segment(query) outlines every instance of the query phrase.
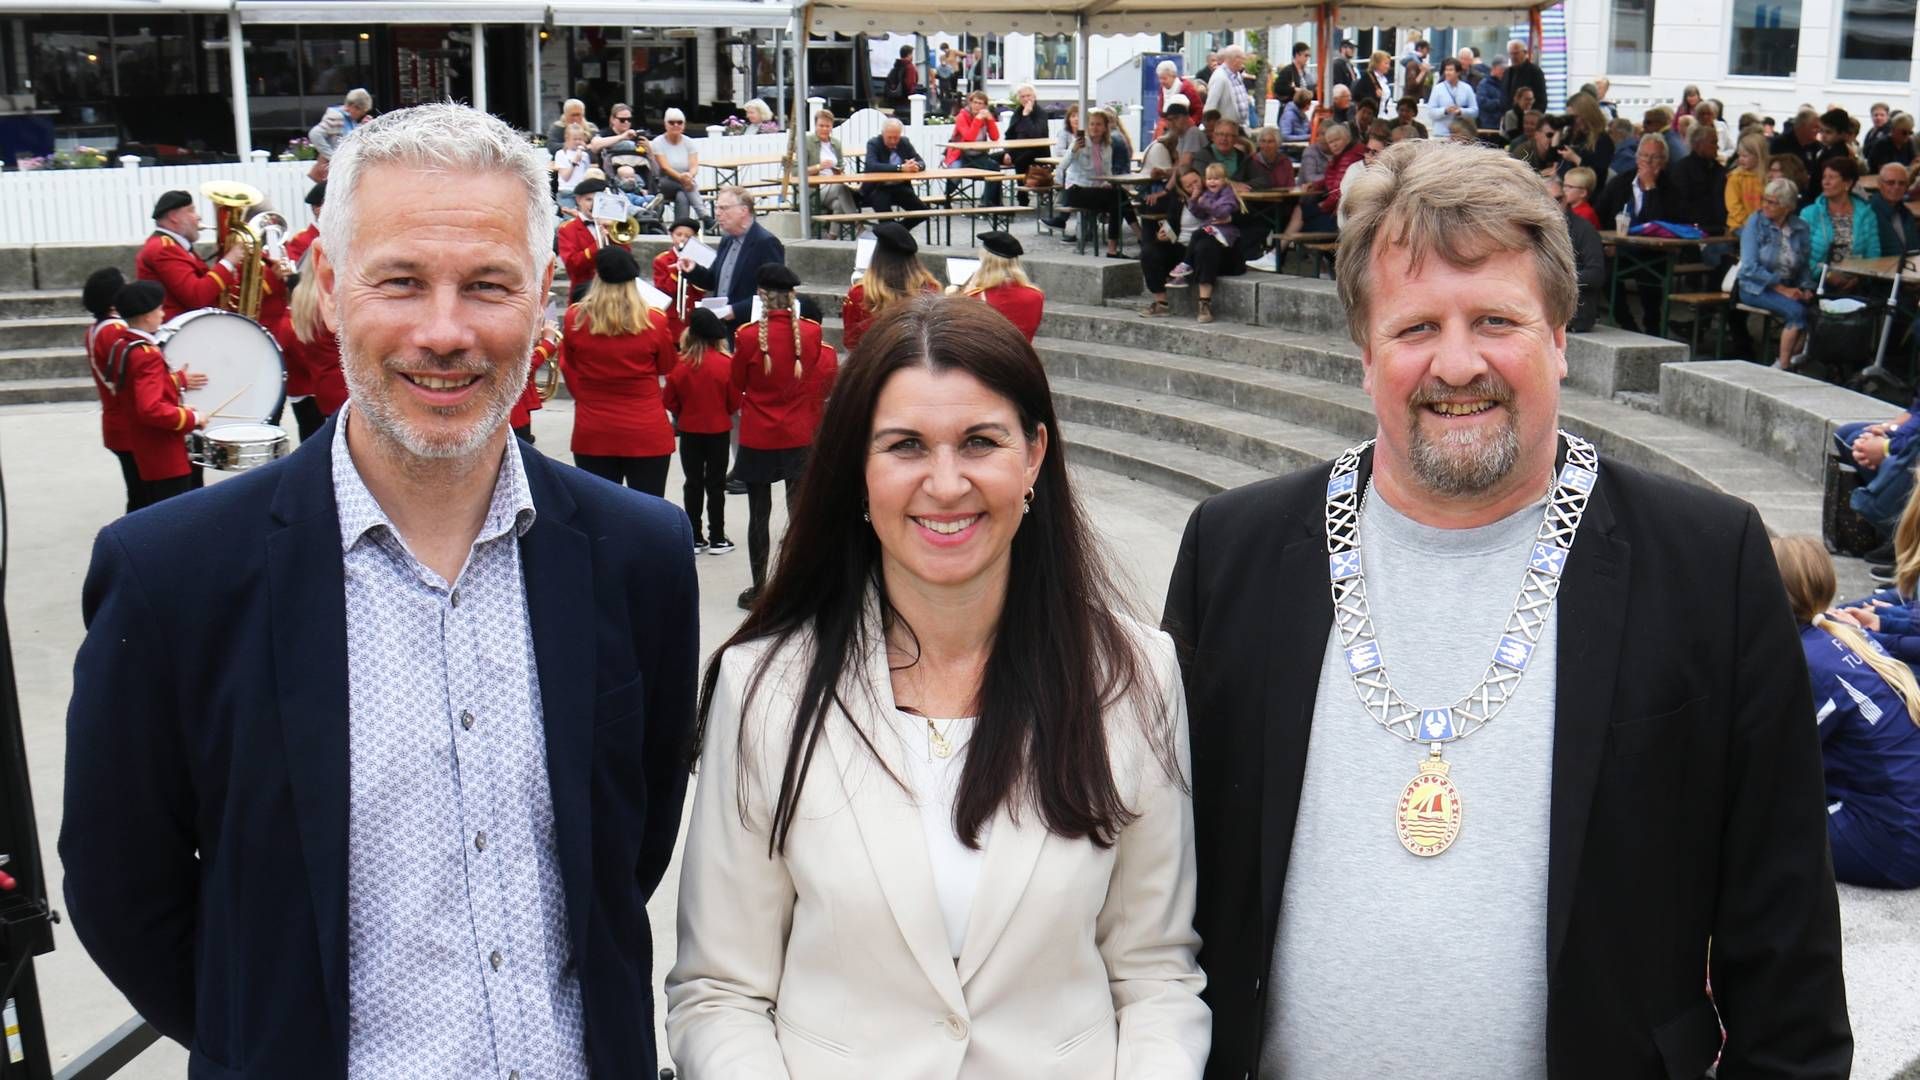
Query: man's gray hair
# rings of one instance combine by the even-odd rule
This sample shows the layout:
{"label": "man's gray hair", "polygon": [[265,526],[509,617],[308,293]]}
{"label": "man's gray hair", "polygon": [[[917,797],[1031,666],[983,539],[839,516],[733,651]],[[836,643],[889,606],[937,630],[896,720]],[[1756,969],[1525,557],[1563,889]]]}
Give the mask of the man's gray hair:
{"label": "man's gray hair", "polygon": [[892,129],[904,129],[904,123],[897,117],[889,116],[883,123],[883,132]]}
{"label": "man's gray hair", "polygon": [[1335,265],[1350,269],[1338,275],[1338,293],[1347,311],[1350,337],[1360,346],[1367,346],[1371,311],[1366,281],[1375,255],[1389,247],[1403,248],[1416,268],[1432,257],[1463,270],[1477,270],[1499,256],[1532,252],[1548,325],[1563,328],[1576,312],[1578,293],[1574,255],[1564,212],[1525,163],[1481,144],[1417,139],[1398,143],[1378,153],[1359,178],[1341,192],[1344,215]]}
{"label": "man's gray hair", "polygon": [[546,155],[502,120],[464,105],[441,101],[389,112],[356,128],[352,139],[345,140],[333,157],[321,222],[327,256],[337,267],[349,264],[360,184],[367,169],[394,166],[429,172],[439,181],[483,174],[505,174],[518,181],[526,207],[527,254],[535,276],[553,257],[555,209],[551,193]]}
{"label": "man's gray hair", "polygon": [[1241,46],[1237,44],[1232,44],[1218,50],[1218,56],[1223,61],[1238,57],[1246,57],[1246,50]]}
{"label": "man's gray hair", "polygon": [[1637,150],[1653,150],[1664,160],[1670,160],[1671,152],[1664,135],[1657,133],[1642,135]]}
{"label": "man's gray hair", "polygon": [[752,191],[740,185],[727,185],[718,189],[715,196],[716,205],[720,197],[731,196],[741,205],[749,209],[753,208],[755,204],[755,199]]}
{"label": "man's gray hair", "polygon": [[1337,101],[1344,98],[1350,101],[1352,97],[1352,93],[1349,87],[1344,84],[1339,84],[1334,87],[1329,100]]}
{"label": "man's gray hair", "polygon": [[1156,75],[1174,74],[1177,78],[1179,72],[1178,66],[1171,60],[1162,60],[1156,66]]}
{"label": "man's gray hair", "polygon": [[353,88],[346,93],[343,104],[370,111],[373,103],[370,92],[363,88]]}

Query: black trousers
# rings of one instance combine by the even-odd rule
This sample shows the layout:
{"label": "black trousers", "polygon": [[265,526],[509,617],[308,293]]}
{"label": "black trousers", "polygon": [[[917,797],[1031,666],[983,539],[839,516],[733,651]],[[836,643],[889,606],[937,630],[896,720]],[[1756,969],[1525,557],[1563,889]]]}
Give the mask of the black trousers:
{"label": "black trousers", "polygon": [[1120,240],[1120,218],[1133,221],[1133,204],[1127,197],[1127,193],[1117,188],[1069,187],[1062,200],[1063,204],[1078,210],[1098,210],[1107,220],[1107,239],[1115,241]]}
{"label": "black trousers", "polygon": [[[1001,167],[998,159],[983,153],[966,154],[956,163],[956,167],[997,171]],[[987,206],[1001,206],[1004,200],[1003,183],[980,181],[986,189],[978,205]],[[950,199],[968,181],[950,180],[947,184],[947,193]]]}
{"label": "black trousers", "polygon": [[314,398],[308,396],[292,402],[291,408],[295,418],[300,441],[304,443],[325,424],[327,417],[321,410]]}
{"label": "black trousers", "polygon": [[203,486],[203,476],[201,467],[193,466],[189,473],[176,477],[159,480],[142,482],[146,495],[143,505],[150,506],[166,499],[198,489]]}
{"label": "black trousers", "polygon": [[[927,210],[927,205],[908,182],[890,182],[863,185],[863,196],[871,209],[878,212],[888,212],[898,209],[910,211]],[[924,221],[933,219],[916,219],[902,223],[909,228]]]}
{"label": "black trousers", "polygon": [[667,477],[672,455],[637,457],[573,454],[574,462],[577,467],[602,478],[657,497],[664,497]]}
{"label": "black trousers", "polygon": [[1208,234],[1196,233],[1189,244],[1168,243],[1155,235],[1148,237],[1141,255],[1142,272],[1148,291],[1156,295],[1165,291],[1169,273],[1180,261],[1187,261],[1192,271],[1186,282],[1195,285],[1210,285],[1223,276],[1234,276],[1244,272],[1245,264],[1238,251],[1222,244]]}
{"label": "black trousers", "polygon": [[[748,529],[748,550],[753,589],[760,590],[765,584],[770,553],[770,525],[772,501],[772,484],[748,483],[749,524]],[[782,481],[788,510],[791,515],[797,488],[797,479]]]}
{"label": "black trousers", "polygon": [[111,451],[118,461],[126,491],[126,514],[146,506],[144,485],[139,478],[136,464],[132,453],[128,451]]}
{"label": "black trousers", "polygon": [[706,537],[715,543],[725,538],[725,491],[730,447],[728,432],[705,434],[683,432],[679,438],[679,452],[684,478],[683,495],[685,507],[696,538],[702,537],[701,517],[704,502],[707,520]]}

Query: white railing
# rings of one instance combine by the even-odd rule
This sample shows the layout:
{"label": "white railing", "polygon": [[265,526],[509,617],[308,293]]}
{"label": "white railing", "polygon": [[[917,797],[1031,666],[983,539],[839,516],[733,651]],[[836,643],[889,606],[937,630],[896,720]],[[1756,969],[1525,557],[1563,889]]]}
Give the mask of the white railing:
{"label": "white railing", "polygon": [[[152,232],[151,209],[161,193],[178,188],[198,195],[200,184],[210,180],[240,180],[259,188],[296,230],[304,227],[312,217],[303,200],[312,183],[306,178],[312,162],[257,162],[177,166],[110,167],[87,170],[46,170],[0,173],[0,245],[72,242],[89,243],[136,243]],[[789,137],[787,133],[764,133],[694,139],[702,163],[786,153]],[[847,153],[859,152],[880,129],[886,115],[874,110],[861,110],[837,127],[836,134]],[[908,125],[904,133],[932,166],[937,166],[952,131],[952,124]],[[739,178],[742,182],[780,177],[781,165],[770,163],[740,167]],[[701,169],[703,185],[716,181],[714,170]],[[211,224],[211,208],[202,203],[202,212]]]}

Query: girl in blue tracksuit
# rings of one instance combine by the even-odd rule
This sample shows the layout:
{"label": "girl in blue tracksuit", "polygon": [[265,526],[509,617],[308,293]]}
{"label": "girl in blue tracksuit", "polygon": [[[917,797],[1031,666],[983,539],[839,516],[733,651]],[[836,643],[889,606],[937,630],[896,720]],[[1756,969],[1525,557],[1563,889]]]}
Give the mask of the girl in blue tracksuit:
{"label": "girl in blue tracksuit", "polygon": [[1920,887],[1920,690],[1911,668],[1891,657],[1853,623],[1826,613],[1837,589],[1832,561],[1819,541],[1804,536],[1775,539],[1774,551],[1801,636],[1813,690],[1813,708],[1822,743],[1829,813],[1829,833],[1836,880],[1853,884],[1900,889]]}

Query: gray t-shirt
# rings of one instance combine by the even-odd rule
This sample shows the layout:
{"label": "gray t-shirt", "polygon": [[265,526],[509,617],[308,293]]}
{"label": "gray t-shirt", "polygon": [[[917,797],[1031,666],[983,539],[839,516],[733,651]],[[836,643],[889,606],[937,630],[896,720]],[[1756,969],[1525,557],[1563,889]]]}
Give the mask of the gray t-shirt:
{"label": "gray t-shirt", "polygon": [[[1259,1076],[1270,1079],[1325,1080],[1417,1073],[1426,1080],[1534,1080],[1546,1075],[1546,909],[1557,620],[1549,620],[1514,698],[1488,725],[1445,749],[1462,808],[1462,829],[1450,849],[1423,859],[1403,849],[1394,831],[1398,799],[1428,751],[1381,728],[1360,705],[1334,631],[1325,652],[1271,970]],[[1481,529],[1449,530],[1419,525],[1372,492],[1362,515],[1360,541],[1372,620],[1392,684],[1414,706],[1450,706],[1479,683],[1514,604],[1545,501]]]}

